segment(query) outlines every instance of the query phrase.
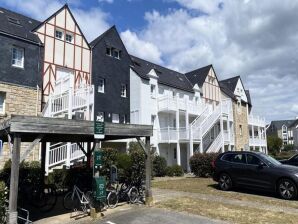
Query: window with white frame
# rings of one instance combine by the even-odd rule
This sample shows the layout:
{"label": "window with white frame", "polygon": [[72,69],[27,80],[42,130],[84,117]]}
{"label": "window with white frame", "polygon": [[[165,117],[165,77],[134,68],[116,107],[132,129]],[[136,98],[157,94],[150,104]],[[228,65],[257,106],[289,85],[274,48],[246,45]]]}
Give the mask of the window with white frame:
{"label": "window with white frame", "polygon": [[151,125],[154,126],[156,118],[156,115],[151,115]]}
{"label": "window with white frame", "polygon": [[156,86],[152,84],[151,83],[150,89],[151,93],[151,97],[156,97]]}
{"label": "window with white frame", "polygon": [[243,125],[239,125],[239,134],[241,137],[243,133],[242,126]]}
{"label": "window with white frame", "polygon": [[104,112],[98,112],[97,115],[97,121],[104,122]]}
{"label": "window with white frame", "polygon": [[19,68],[23,68],[24,66],[24,49],[19,47],[13,46],[12,49],[12,66],[19,67]]}
{"label": "window with white frame", "polygon": [[120,51],[116,49],[115,50],[114,48],[113,53],[114,58],[120,59]]}
{"label": "window with white frame", "polygon": [[55,37],[58,39],[63,39],[63,31],[59,30],[55,30]]}
{"label": "window with white frame", "polygon": [[5,112],[5,105],[6,93],[4,92],[0,92],[0,114],[4,114]]}
{"label": "window with white frame", "polygon": [[65,41],[66,39],[66,42],[72,43],[73,41],[73,35],[69,33],[67,33],[66,36]]}
{"label": "window with white frame", "polygon": [[125,124],[127,123],[126,115],[122,115],[122,123]]}
{"label": "window with white frame", "polygon": [[126,97],[127,95],[127,85],[123,84],[121,84],[121,97]]}
{"label": "window with white frame", "polygon": [[100,78],[99,80],[98,91],[100,93],[104,93],[105,89],[105,79]]}
{"label": "window with white frame", "polygon": [[113,112],[112,117],[112,123],[119,123],[119,114],[114,114]]}
{"label": "window with white frame", "polygon": [[109,47],[107,47],[106,50],[106,55],[111,56],[112,56],[112,49]]}

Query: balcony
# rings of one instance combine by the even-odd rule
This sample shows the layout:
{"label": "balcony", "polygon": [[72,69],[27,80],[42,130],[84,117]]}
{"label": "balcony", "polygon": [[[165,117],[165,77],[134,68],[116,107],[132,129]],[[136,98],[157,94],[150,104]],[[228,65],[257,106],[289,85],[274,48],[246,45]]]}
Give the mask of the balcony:
{"label": "balcony", "polygon": [[172,127],[168,127],[166,128],[162,128],[158,131],[159,133],[159,142],[162,143],[177,142],[178,140],[178,135],[180,141],[186,140],[187,142],[189,139],[189,129],[185,128],[179,128],[179,129]]}
{"label": "balcony", "polygon": [[267,142],[266,139],[257,137],[255,138],[250,137],[249,140],[249,146],[267,146]]}
{"label": "balcony", "polygon": [[265,119],[258,116],[249,115],[248,120],[248,124],[250,125],[262,127],[265,127],[266,124]]}
{"label": "balcony", "polygon": [[167,96],[163,96],[165,97],[158,98],[158,111],[172,111],[183,110],[188,111],[189,114],[193,114],[196,115],[200,114],[200,113],[202,109],[202,105],[199,104],[193,101],[191,101],[187,99],[182,99],[175,97]]}
{"label": "balcony", "polygon": [[234,135],[232,131],[229,135],[229,132],[226,130],[224,130],[223,133],[224,142],[227,143],[232,144],[233,146],[234,142]]}

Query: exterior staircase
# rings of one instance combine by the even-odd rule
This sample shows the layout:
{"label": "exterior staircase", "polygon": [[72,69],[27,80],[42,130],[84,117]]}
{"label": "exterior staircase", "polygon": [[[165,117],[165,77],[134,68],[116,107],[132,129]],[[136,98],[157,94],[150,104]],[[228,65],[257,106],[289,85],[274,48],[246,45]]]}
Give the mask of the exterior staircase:
{"label": "exterior staircase", "polygon": [[[206,107],[200,115],[191,123],[190,128],[190,133],[192,136],[193,141],[200,142],[201,147],[199,152],[219,152],[222,147],[223,150],[224,144],[223,128],[221,122],[224,116],[227,117],[232,116],[232,104],[231,100],[227,99],[222,101],[217,105],[213,111],[210,107]],[[213,138],[211,138],[211,129],[220,121],[220,132]]]}
{"label": "exterior staircase", "polygon": [[[80,88],[74,91],[73,92],[71,88],[61,93],[57,94],[52,94],[50,95],[42,113],[44,117],[62,118],[71,119],[75,119],[90,120],[93,118],[94,92],[93,86],[88,86],[90,87]],[[77,143],[63,142],[54,142],[47,144],[46,155],[46,176],[50,172],[52,172],[54,168],[59,168],[63,166],[69,167],[71,165],[76,161],[84,159],[85,155]],[[86,151],[87,144],[82,143],[81,144]]]}

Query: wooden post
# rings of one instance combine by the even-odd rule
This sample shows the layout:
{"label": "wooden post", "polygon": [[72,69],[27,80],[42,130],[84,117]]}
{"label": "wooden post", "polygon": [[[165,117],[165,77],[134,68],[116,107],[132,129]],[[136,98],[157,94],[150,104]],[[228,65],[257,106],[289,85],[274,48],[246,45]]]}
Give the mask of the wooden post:
{"label": "wooden post", "polygon": [[46,169],[46,157],[47,143],[43,141],[42,140],[41,147],[41,167],[42,175],[45,175],[47,170]]}
{"label": "wooden post", "polygon": [[146,205],[152,205],[153,201],[152,191],[151,186],[151,177],[152,179],[151,173],[151,169],[152,169],[151,165],[150,147],[150,137],[146,137],[145,141],[146,157],[145,171],[146,173],[146,193],[145,191],[146,199]]}
{"label": "wooden post", "polygon": [[17,208],[18,188],[19,176],[19,169],[20,153],[21,141],[21,137],[17,132],[14,136],[14,142],[12,155],[11,174],[10,183],[9,202],[9,224],[16,224],[17,222],[17,215],[18,217]]}
{"label": "wooden post", "polygon": [[87,142],[87,167],[90,168],[91,168],[91,153],[92,155],[91,148],[91,142]]}

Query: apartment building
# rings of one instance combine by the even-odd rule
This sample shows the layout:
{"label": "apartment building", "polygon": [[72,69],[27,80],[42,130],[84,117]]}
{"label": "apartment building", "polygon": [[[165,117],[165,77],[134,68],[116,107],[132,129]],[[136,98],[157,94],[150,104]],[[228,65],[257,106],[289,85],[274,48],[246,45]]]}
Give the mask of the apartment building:
{"label": "apartment building", "polygon": [[283,143],[283,145],[298,145],[296,134],[297,135],[298,118],[291,120],[281,120],[271,121],[271,123],[268,129],[267,130],[267,135],[273,135],[277,136],[282,139]]}
{"label": "apartment building", "polygon": [[[65,5],[43,22],[34,21],[32,26],[28,26],[27,31],[37,47],[39,53],[29,58],[28,62],[40,61],[38,69],[27,74],[34,76],[41,89],[39,95],[33,99],[39,99],[39,107],[35,111],[42,112],[41,116],[93,120],[95,116],[101,115],[106,122],[144,124],[153,124],[154,134],[151,140],[153,149],[159,154],[167,159],[168,165],[180,164],[185,170],[189,170],[189,158],[196,152],[206,153],[233,150],[255,150],[266,151],[266,135],[264,134],[265,122],[252,116],[251,111],[252,104],[249,93],[244,87],[240,77],[219,81],[214,67],[210,65],[185,73],[178,72],[131,55],[127,51],[115,26],[106,31],[89,44],[77,23],[68,6]],[[74,161],[81,159],[85,156],[76,143],[59,142],[54,144],[48,144],[46,152],[46,170],[50,171],[53,167],[64,165],[70,166]],[[111,146],[120,149],[127,147],[127,142],[121,141],[112,142],[102,142],[102,146]],[[17,84],[26,84],[29,79],[23,80],[19,79]]]}
{"label": "apartment building", "polygon": [[[40,113],[41,109],[41,75],[42,59],[43,47],[37,36],[31,33],[32,29],[40,23],[35,20],[19,14],[0,7],[0,92],[0,120],[11,118],[9,117],[14,114],[27,115],[31,115],[35,116]],[[10,145],[5,142],[0,153],[0,169],[10,156]],[[27,159],[34,160],[38,159],[38,150],[34,150]],[[22,144],[21,153],[25,150],[27,144]]]}
{"label": "apartment building", "polygon": [[236,76],[225,80],[221,80],[220,84],[222,92],[222,99],[230,98],[234,104],[232,106],[234,121],[233,127],[235,135],[235,148],[239,150],[249,150],[267,152],[266,127],[265,120],[259,117],[252,114],[252,104],[249,90],[246,90],[244,86],[240,76]]}

